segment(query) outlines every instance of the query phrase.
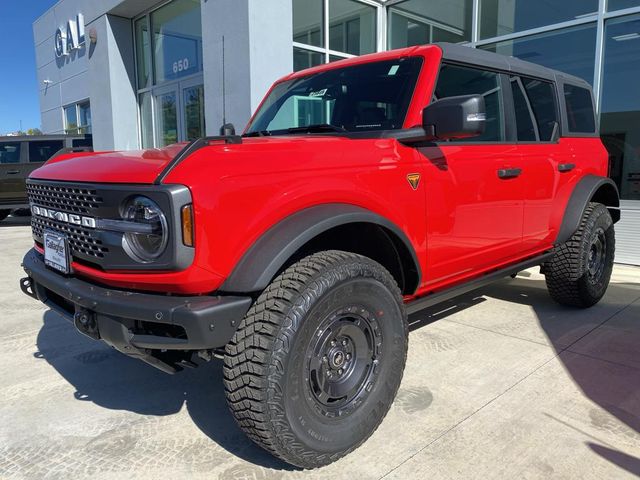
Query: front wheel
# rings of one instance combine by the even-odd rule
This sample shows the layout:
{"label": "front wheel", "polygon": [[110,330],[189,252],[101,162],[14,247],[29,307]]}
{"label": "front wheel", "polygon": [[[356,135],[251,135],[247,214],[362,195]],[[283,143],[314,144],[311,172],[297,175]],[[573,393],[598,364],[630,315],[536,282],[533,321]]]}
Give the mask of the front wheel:
{"label": "front wheel", "polygon": [[327,251],[315,254],[294,264],[275,279],[253,305],[226,348],[224,363],[224,383],[229,406],[239,425],[254,442],[288,463],[305,468],[315,468],[331,463],[358,447],[375,431],[390,408],[400,384],[406,360],[408,327],[401,294],[393,278],[382,266],[364,256],[338,251]]}
{"label": "front wheel", "polygon": [[597,303],[605,293],[609,283],[613,267],[615,248],[615,237],[613,223],[610,213],[604,205],[597,203],[589,203],[583,215],[579,228],[566,243],[556,247],[552,260],[544,265],[544,272],[549,293],[553,299],[562,304],[584,308],[589,307]]}
{"label": "front wheel", "polygon": [[11,212],[11,210],[0,210],[0,221],[1,221],[8,217]]}

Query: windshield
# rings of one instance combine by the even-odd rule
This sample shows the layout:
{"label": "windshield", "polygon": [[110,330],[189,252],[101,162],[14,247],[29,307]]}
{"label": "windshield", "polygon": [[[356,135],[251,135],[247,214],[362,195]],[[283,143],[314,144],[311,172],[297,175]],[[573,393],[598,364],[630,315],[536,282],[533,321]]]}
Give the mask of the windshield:
{"label": "windshield", "polygon": [[354,132],[376,130],[398,129],[402,127],[423,60],[418,56],[363,64],[321,72],[277,84],[263,104],[245,134],[250,136],[300,133],[343,132]]}

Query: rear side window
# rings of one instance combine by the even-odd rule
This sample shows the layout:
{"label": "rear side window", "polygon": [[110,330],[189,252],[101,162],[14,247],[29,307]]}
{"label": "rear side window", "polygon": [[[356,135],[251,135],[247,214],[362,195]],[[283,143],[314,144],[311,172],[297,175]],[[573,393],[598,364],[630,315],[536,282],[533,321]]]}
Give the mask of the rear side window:
{"label": "rear side window", "polygon": [[20,154],[21,144],[18,142],[12,142],[8,143],[4,143],[0,144],[0,164],[20,163]]}
{"label": "rear side window", "polygon": [[504,141],[505,137],[504,130],[504,113],[502,94],[499,78],[499,74],[478,69],[444,64],[441,68],[434,95],[436,100],[454,96],[478,94],[484,96],[486,113],[486,124],[485,131],[482,135],[464,139],[471,142],[485,141],[489,142]]}
{"label": "rear side window", "polygon": [[531,107],[520,78],[516,77],[512,77],[511,82],[516,119],[517,133],[517,141],[538,141],[538,136],[537,127]]}
{"label": "rear side window", "polygon": [[595,119],[593,105],[590,91],[587,89],[568,84],[564,84],[564,96],[567,109],[567,119],[570,132],[579,133],[595,133]]}
{"label": "rear side window", "polygon": [[556,103],[554,92],[554,88],[552,83],[530,78],[520,77],[535,118],[539,133],[540,141],[551,141],[554,129],[558,121]]}
{"label": "rear side window", "polygon": [[45,162],[58,151],[63,148],[63,140],[54,140],[52,141],[31,141],[29,144],[29,162]]}

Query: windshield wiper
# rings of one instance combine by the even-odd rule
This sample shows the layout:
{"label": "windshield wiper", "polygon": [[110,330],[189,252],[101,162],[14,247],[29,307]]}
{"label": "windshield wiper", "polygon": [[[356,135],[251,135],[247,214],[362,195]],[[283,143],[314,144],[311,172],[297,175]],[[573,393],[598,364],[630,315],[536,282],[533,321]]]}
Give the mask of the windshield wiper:
{"label": "windshield wiper", "polygon": [[305,126],[288,128],[287,131],[291,133],[309,132],[309,133],[330,131],[335,132],[348,132],[345,128],[338,126],[330,124],[314,124]]}
{"label": "windshield wiper", "polygon": [[267,136],[271,136],[271,132],[268,130],[261,130],[259,131],[255,131],[244,134],[243,137],[248,137]]}

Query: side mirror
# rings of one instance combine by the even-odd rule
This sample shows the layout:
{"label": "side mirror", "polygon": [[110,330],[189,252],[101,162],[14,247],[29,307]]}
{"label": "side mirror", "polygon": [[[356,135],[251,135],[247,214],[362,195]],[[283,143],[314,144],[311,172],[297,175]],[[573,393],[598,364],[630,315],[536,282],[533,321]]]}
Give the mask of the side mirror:
{"label": "side mirror", "polygon": [[220,128],[220,136],[234,136],[235,134],[235,128],[233,124],[231,123],[224,123]]}
{"label": "side mirror", "polygon": [[480,95],[467,95],[444,98],[435,101],[423,109],[423,127],[426,132],[431,132],[436,139],[443,140],[468,138],[483,134],[485,130],[486,117],[484,97]]}

